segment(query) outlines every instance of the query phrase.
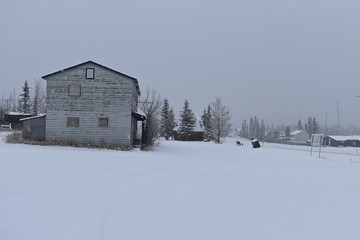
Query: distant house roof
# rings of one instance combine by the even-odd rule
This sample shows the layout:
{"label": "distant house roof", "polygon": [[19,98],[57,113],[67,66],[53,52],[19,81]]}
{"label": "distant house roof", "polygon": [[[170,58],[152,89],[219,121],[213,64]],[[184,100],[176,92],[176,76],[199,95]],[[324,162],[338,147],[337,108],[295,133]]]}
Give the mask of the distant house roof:
{"label": "distant house roof", "polygon": [[89,64],[89,63],[94,64],[98,66],[106,69],[113,72],[125,77],[132,79],[135,83],[136,88],[139,95],[140,95],[140,90],[138,82],[139,81],[135,78],[120,72],[107,67],[98,63],[94,62],[90,60],[91,61],[88,61],[72,66],[59,71],[57,71],[53,73],[48,74],[42,77],[42,78],[46,80],[46,78],[47,78],[53,75],[61,73],[74,68],[78,67],[82,65]]}
{"label": "distant house roof", "polygon": [[347,136],[337,136],[331,135],[333,136],[327,136],[337,141],[343,141],[352,140],[356,140],[360,141],[360,137],[359,135]]}
{"label": "distant house roof", "polygon": [[296,130],[290,133],[292,135],[296,135],[303,132],[308,133],[306,131],[302,130]]}

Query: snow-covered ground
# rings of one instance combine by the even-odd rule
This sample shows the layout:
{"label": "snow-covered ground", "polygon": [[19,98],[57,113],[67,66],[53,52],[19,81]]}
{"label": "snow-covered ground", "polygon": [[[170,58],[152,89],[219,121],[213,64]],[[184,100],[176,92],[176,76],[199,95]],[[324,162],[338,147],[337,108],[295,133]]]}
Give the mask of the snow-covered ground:
{"label": "snow-covered ground", "polygon": [[1,139],[0,144],[0,240],[36,240],[155,239],[178,240],[223,239],[328,240],[360,240],[360,157],[355,148],[325,148],[319,159],[317,151],[310,157],[308,147],[287,146],[267,143],[261,149],[251,149],[249,141],[239,148],[233,138],[220,145],[211,143],[165,141],[153,152],[143,152],[136,150],[130,152],[62,147],[53,147],[7,144]]}

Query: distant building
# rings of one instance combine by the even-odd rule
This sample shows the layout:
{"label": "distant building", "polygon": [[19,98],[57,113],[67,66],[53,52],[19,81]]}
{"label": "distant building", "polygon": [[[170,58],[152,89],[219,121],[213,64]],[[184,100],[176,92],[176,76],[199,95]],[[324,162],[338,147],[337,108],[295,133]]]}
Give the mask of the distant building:
{"label": "distant building", "polygon": [[304,143],[308,141],[310,137],[310,134],[303,130],[298,130],[294,131],[290,133],[290,137],[291,141],[295,142],[299,142]]}
{"label": "distant building", "polygon": [[360,147],[360,136],[355,136],[357,135],[351,136],[337,136],[331,135],[333,136],[325,136],[324,140],[324,144],[327,146],[340,147]]}
{"label": "distant building", "polygon": [[137,112],[140,89],[137,79],[92,61],[88,61],[41,77],[47,81],[46,96],[46,128],[45,137],[46,141],[50,141],[87,142],[97,144],[105,143],[112,144],[131,145],[136,142],[137,130],[137,121],[145,121],[145,116]]}
{"label": "distant building", "polygon": [[179,133],[178,131],[174,131],[174,140],[185,141],[203,141],[204,139],[204,132],[202,131],[194,131],[190,133],[190,135],[186,138]]}
{"label": "distant building", "polygon": [[174,140],[185,141],[204,141],[204,131],[202,127],[201,126],[199,119],[200,119],[198,115],[196,114],[195,113],[196,122],[195,120],[195,125],[194,129],[186,139],[178,130],[178,127],[175,128],[174,133]]}

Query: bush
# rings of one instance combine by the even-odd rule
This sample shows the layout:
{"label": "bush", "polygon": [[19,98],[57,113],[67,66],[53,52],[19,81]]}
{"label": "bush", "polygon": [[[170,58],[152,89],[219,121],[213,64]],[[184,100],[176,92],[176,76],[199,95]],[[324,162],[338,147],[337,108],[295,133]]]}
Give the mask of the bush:
{"label": "bush", "polygon": [[90,141],[83,142],[72,140],[74,141],[60,141],[56,140],[52,141],[40,141],[25,139],[23,139],[22,134],[23,133],[18,131],[11,134],[9,134],[6,138],[6,143],[14,143],[14,144],[18,143],[34,145],[47,146],[66,146],[84,148],[108,149],[114,150],[129,151],[133,149],[133,148],[134,147],[125,145],[119,144],[114,144],[102,142],[98,144]]}
{"label": "bush", "polygon": [[6,138],[5,142],[8,143],[21,143],[23,140],[22,136],[22,132],[17,131],[13,132],[13,133],[6,136]]}

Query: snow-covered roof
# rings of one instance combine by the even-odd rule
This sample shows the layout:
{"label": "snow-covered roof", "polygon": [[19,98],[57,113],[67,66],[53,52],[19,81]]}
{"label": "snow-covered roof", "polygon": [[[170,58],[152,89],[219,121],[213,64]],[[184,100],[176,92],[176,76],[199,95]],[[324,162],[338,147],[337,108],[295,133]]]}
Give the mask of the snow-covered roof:
{"label": "snow-covered roof", "polygon": [[337,141],[355,140],[356,140],[360,141],[360,137],[359,135],[347,136],[338,136],[330,135],[332,136],[327,136]]}
{"label": "snow-covered roof", "polygon": [[292,135],[296,135],[302,132],[303,132],[307,133],[303,130],[296,130],[290,133]]}
{"label": "snow-covered roof", "polygon": [[146,116],[146,114],[140,109],[136,110],[138,111],[134,111],[134,113],[144,116]]}
{"label": "snow-covered roof", "polygon": [[7,115],[18,116],[31,116],[32,114],[31,113],[17,112],[10,112],[6,113]]}
{"label": "snow-covered roof", "polygon": [[146,116],[142,111],[140,112],[136,111],[138,112],[132,112],[132,115],[136,117],[138,119],[136,120],[141,120],[142,121],[146,120]]}
{"label": "snow-covered roof", "polygon": [[22,121],[34,119],[46,116],[46,114],[40,114],[40,115],[32,117],[23,118],[18,121]]}

